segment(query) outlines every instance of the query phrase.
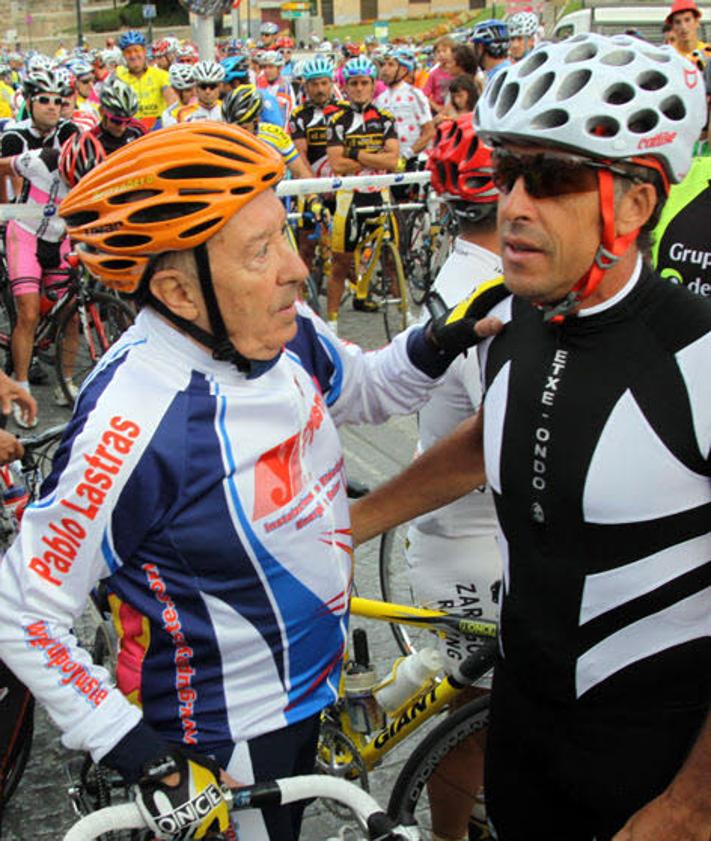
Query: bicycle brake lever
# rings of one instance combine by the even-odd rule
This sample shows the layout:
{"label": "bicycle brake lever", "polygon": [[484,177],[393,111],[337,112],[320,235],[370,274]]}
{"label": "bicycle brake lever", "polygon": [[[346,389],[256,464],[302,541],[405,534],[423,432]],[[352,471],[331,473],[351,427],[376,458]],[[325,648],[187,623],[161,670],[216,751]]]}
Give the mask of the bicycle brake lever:
{"label": "bicycle brake lever", "polygon": [[433,289],[430,289],[424,301],[424,305],[426,306],[431,318],[436,319],[443,315],[449,309],[441,295]]}

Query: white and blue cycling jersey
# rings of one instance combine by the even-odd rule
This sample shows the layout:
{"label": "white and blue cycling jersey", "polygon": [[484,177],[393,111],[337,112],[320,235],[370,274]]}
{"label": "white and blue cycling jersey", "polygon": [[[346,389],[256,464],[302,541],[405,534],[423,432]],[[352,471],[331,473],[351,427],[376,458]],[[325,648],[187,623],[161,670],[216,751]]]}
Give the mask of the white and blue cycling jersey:
{"label": "white and blue cycling jersey", "polygon": [[[50,711],[67,747],[88,751],[134,779],[142,763],[170,742],[210,753],[310,717],[336,698],[348,617],[352,545],[338,422],[381,422],[394,413],[410,412],[422,404],[440,371],[418,327],[380,351],[368,353],[340,341],[305,307],[299,304],[298,333],[276,360],[250,379],[197,345],[148,309],[110,351],[85,384],[39,501],[26,510],[21,533],[0,567],[0,655]],[[121,643],[115,689],[70,632],[97,580],[105,580]]]}

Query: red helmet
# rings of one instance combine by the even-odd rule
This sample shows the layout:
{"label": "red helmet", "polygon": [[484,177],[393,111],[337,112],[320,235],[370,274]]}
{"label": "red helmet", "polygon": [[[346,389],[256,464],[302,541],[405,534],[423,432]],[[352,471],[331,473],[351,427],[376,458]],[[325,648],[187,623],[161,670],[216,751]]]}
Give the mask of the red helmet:
{"label": "red helmet", "polygon": [[431,173],[431,183],[435,190],[456,200],[456,212],[474,219],[482,218],[495,208],[499,193],[492,180],[491,150],[478,137],[473,127],[471,114],[465,114],[454,120],[446,120],[439,125],[427,166]]}
{"label": "red helmet", "polygon": [[286,49],[293,50],[295,45],[294,41],[291,37],[283,36],[276,40],[275,47],[277,49]]}
{"label": "red helmet", "polygon": [[75,134],[66,140],[62,147],[58,163],[59,174],[69,187],[74,187],[84,175],[106,159],[106,153],[104,147],[95,135],[88,131]]}
{"label": "red helmet", "polygon": [[666,24],[671,24],[674,16],[678,13],[687,11],[691,11],[698,20],[701,16],[701,12],[698,8],[694,0],[674,0],[670,11],[665,20]]}

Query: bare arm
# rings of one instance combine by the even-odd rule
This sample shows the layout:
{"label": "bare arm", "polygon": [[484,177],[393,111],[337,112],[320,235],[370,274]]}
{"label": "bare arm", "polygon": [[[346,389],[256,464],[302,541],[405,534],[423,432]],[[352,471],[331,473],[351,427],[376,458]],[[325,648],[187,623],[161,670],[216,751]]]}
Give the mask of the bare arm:
{"label": "bare arm", "polygon": [[345,156],[345,146],[334,145],[327,148],[327,154],[329,163],[333,171],[337,175],[354,175],[362,169],[362,165],[357,162]]}
{"label": "bare arm", "polygon": [[709,715],[688,758],[674,779],[665,791],[634,814],[614,837],[612,841],[653,841],[663,838],[667,841],[707,841],[711,836],[711,789],[709,785],[711,778],[711,715]]}
{"label": "bare arm", "polygon": [[448,436],[438,442],[419,457],[400,474],[353,504],[350,510],[355,546],[401,523],[451,502],[485,483],[483,451],[483,415],[481,410],[477,415],[464,421]]}
{"label": "bare arm", "polygon": [[413,145],[412,150],[413,155],[419,154],[430,142],[433,138],[435,133],[435,127],[434,120],[431,120],[422,125],[421,132],[417,140]]}
{"label": "bare arm", "polygon": [[165,103],[165,108],[176,102],[178,98],[177,94],[170,85],[162,88],[163,99]]}
{"label": "bare arm", "polygon": [[307,178],[313,178],[314,174],[304,157],[300,154],[288,164],[289,170],[294,178],[300,179]]}
{"label": "bare arm", "polygon": [[357,160],[361,167],[365,167],[392,172],[396,171],[399,159],[399,140],[392,138],[386,141],[382,150],[374,152],[363,150],[359,150]]}

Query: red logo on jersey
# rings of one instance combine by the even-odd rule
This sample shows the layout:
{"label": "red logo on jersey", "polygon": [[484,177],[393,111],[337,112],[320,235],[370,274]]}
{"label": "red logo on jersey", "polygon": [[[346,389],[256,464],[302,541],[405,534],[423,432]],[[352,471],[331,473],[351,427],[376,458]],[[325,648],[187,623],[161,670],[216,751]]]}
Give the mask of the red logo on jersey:
{"label": "red logo on jersey", "polygon": [[301,457],[303,448],[312,442],[316,431],[322,424],[324,418],[325,410],[321,396],[317,393],[314,397],[308,420],[301,431],[260,456],[256,464],[254,477],[255,485],[253,519],[260,519],[289,504],[293,498],[300,493],[304,485]]}

